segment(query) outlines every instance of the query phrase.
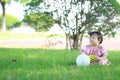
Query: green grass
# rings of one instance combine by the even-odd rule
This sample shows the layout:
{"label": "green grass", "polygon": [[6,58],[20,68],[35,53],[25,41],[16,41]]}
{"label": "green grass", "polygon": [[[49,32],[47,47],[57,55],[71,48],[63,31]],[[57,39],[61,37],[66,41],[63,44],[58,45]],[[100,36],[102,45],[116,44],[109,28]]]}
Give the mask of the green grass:
{"label": "green grass", "polygon": [[119,75],[120,77],[120,51],[109,51],[109,55],[108,57],[112,64],[109,66],[92,65],[87,67],[77,67],[75,63],[75,60],[78,55],[79,55],[79,51],[60,50],[55,50],[37,49],[24,49],[6,48],[0,48],[0,80],[118,80],[120,79]]}
{"label": "green grass", "polygon": [[29,34],[25,33],[19,33],[5,32],[0,32],[0,40],[14,40],[21,39],[19,40],[26,39],[32,39],[45,38],[45,39],[52,38],[63,38],[66,36],[63,34],[50,34],[46,32],[38,32]]}

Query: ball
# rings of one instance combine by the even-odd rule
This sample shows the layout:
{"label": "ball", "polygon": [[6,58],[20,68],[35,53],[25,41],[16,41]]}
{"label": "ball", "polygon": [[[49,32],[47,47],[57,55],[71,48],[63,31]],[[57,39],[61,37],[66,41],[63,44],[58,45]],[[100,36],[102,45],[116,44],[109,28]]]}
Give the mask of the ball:
{"label": "ball", "polygon": [[88,55],[85,54],[81,54],[76,58],[76,62],[77,66],[89,66],[90,64],[90,59]]}
{"label": "ball", "polygon": [[90,61],[91,62],[95,62],[95,58],[97,58],[93,55],[89,55]]}

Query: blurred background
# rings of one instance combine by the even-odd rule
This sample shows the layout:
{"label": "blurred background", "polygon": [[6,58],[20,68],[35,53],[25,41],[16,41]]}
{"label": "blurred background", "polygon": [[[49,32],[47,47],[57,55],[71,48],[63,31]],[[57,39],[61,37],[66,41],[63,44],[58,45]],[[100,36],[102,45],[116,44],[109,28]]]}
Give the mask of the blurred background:
{"label": "blurred background", "polygon": [[103,0],[99,1],[83,0],[0,0],[0,5],[1,3],[0,10],[0,31],[1,29],[0,36],[0,47],[5,48],[33,48],[62,49],[70,49],[74,50],[75,49],[79,49],[84,45],[89,43],[89,38],[87,34],[88,32],[97,30],[101,31],[104,36],[104,41],[102,45],[103,45],[109,50],[120,50],[120,0]]}

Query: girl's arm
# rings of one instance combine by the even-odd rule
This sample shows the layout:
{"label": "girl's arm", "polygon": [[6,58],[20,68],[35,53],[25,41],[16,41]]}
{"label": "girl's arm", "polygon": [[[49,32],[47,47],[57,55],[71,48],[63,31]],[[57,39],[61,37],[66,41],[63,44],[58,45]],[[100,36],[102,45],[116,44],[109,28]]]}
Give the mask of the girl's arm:
{"label": "girl's arm", "polygon": [[100,56],[95,57],[99,60],[101,60],[106,58],[106,55],[101,55],[103,56],[98,57]]}

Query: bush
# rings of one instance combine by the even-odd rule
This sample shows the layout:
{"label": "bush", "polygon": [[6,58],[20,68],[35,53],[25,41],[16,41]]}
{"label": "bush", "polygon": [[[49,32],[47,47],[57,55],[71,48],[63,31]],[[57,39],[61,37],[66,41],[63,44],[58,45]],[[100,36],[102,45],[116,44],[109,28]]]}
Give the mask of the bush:
{"label": "bush", "polygon": [[26,15],[23,20],[23,22],[27,23],[28,24],[34,28],[37,30],[35,31],[48,31],[54,23],[54,21],[51,17],[50,18],[48,14],[44,13],[33,13],[35,14]]}
{"label": "bush", "polygon": [[[6,25],[8,29],[15,27],[17,27],[21,25],[21,23],[18,18],[14,17],[15,16],[9,15],[7,13],[6,18]],[[2,15],[0,15],[0,26],[1,28],[2,19]]]}

